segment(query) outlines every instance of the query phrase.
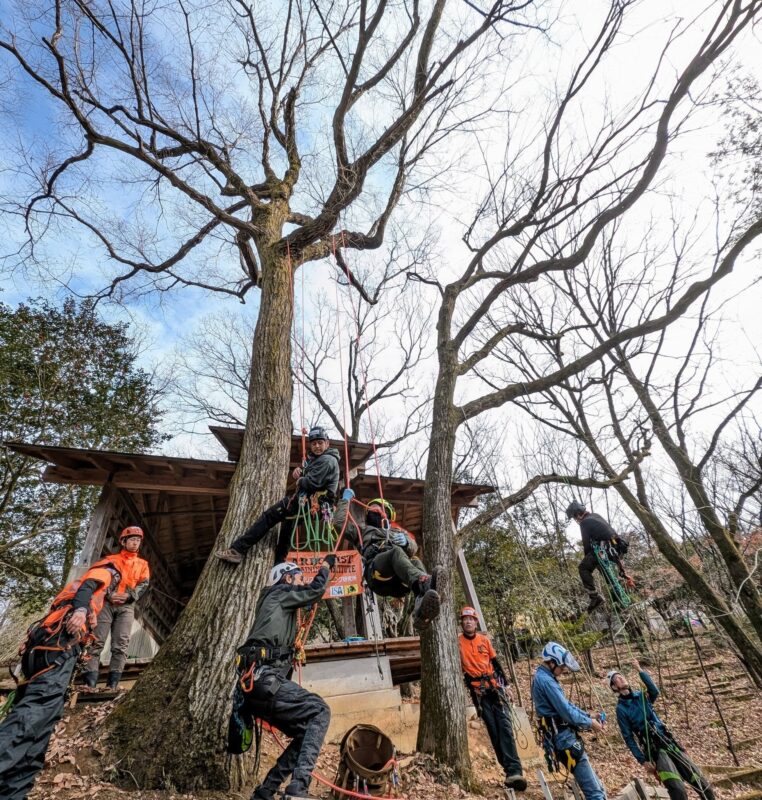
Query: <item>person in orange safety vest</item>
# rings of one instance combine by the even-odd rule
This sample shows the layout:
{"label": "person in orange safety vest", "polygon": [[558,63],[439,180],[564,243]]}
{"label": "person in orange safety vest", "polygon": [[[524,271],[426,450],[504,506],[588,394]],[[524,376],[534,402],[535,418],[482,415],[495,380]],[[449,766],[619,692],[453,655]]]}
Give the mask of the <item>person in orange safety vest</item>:
{"label": "person in orange safety vest", "polygon": [[0,797],[4,800],[25,800],[43,764],[49,740],[57,722],[62,716],[67,691],[78,659],[89,642],[97,616],[109,595],[117,589],[121,573],[113,563],[107,562],[94,565],[79,579],[66,585],[53,602],[48,613],[42,620],[30,627],[20,651],[23,680],[19,682],[11,710],[0,726]]}
{"label": "person in orange safety vest", "polygon": [[109,633],[111,634],[111,657],[106,689],[117,689],[127,656],[135,614],[135,603],[148,589],[150,577],[149,563],[138,554],[144,535],[141,527],[131,526],[122,530],[119,539],[120,551],[96,563],[114,563],[121,573],[121,581],[116,591],[110,596],[100,612],[94,632],[95,640],[85,670],[85,686],[95,690],[98,678],[99,658]]}
{"label": "person in orange safety vest", "polygon": [[467,606],[461,610],[461,621],[462,633],[459,638],[459,647],[464,679],[479,717],[483,719],[496,755],[505,773],[505,787],[517,791],[526,791],[527,784],[517,751],[510,716],[510,710],[505,688],[507,680],[488,635],[476,631],[479,623],[477,611],[473,607]]}

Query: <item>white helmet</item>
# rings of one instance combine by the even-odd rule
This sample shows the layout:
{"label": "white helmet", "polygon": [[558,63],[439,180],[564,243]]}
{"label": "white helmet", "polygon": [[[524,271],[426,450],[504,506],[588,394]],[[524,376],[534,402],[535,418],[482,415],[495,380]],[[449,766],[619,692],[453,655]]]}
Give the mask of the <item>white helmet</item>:
{"label": "white helmet", "polygon": [[278,564],[271,569],[269,576],[268,585],[272,586],[280,582],[284,575],[292,573],[301,573],[301,569],[293,562],[285,562]]}
{"label": "white helmet", "polygon": [[617,670],[611,670],[605,675],[609,685],[613,690],[613,679],[618,675],[623,674]]}
{"label": "white helmet", "polygon": [[579,664],[567,648],[553,641],[546,643],[542,651],[542,659],[545,661],[555,661],[558,666],[566,666],[571,672],[579,672],[581,668]]}

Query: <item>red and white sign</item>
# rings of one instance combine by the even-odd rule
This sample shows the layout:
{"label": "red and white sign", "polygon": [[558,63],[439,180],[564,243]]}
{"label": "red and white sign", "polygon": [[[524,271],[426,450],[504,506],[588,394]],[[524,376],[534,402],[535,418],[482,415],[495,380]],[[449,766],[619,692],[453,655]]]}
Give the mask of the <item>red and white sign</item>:
{"label": "red and white sign", "polygon": [[[336,551],[336,562],[331,578],[322,599],[338,599],[360,595],[363,591],[362,577],[363,569],[362,558],[359,552],[355,550]],[[288,553],[287,560],[297,564],[305,577],[311,580],[318,572],[323,561],[328,552],[306,551],[292,551]]]}

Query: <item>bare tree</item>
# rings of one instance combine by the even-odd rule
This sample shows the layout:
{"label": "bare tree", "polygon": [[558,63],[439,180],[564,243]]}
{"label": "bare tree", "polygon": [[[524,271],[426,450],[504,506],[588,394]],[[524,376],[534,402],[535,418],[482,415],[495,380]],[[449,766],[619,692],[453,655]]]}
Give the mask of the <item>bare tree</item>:
{"label": "bare tree", "polygon": [[[702,277],[683,275],[683,283],[662,306],[638,323],[619,328],[598,342],[584,320],[567,316],[555,301],[554,276],[572,275],[592,256],[604,232],[627,214],[652,186],[664,164],[668,149],[690,112],[689,93],[706,91],[702,78],[718,60],[729,56],[737,39],[761,13],[762,3],[725,2],[696,21],[701,30],[696,51],[660,96],[661,62],[644,79],[642,93],[617,112],[609,105],[600,126],[587,130],[588,142],[566,121],[584,108],[585,97],[618,37],[631,3],[611,3],[611,7],[587,53],[582,57],[549,117],[542,120],[536,161],[531,161],[532,143],[517,152],[509,146],[504,171],[491,180],[490,190],[464,238],[472,254],[457,278],[443,285],[434,275],[420,274],[418,279],[434,285],[440,296],[437,330],[438,374],[434,393],[431,440],[427,463],[423,534],[428,559],[450,571],[455,555],[449,507],[453,454],[458,429],[465,421],[510,402],[559,385],[594,364],[619,344],[661,329],[678,319],[734,268],[737,258],[762,232],[762,220],[755,220],[744,230],[736,231],[731,245]],[[458,662],[451,588],[443,587],[443,613],[422,640],[422,660],[431,666],[422,677],[422,716],[417,746],[464,769],[468,766],[459,758],[465,737],[461,697],[456,685]],[[541,353],[541,344],[571,354],[560,366],[537,356],[537,376],[530,379],[508,368],[499,355],[511,347]],[[667,36],[663,52],[668,52],[675,36],[695,29],[687,22]],[[543,314],[543,326],[534,325],[532,311]],[[459,387],[464,399],[455,400]]]}
{"label": "bare tree", "polygon": [[[28,194],[7,208],[22,217],[29,237],[20,256],[32,264],[49,233],[75,230],[106,253],[103,297],[189,286],[241,298],[258,286],[262,297],[253,338],[245,436],[217,546],[224,546],[285,489],[291,427],[291,339],[294,270],[307,262],[335,254],[356,292],[366,295],[344,260],[345,251],[378,248],[413,171],[427,162],[450,132],[475,120],[459,106],[480,91],[479,67],[500,42],[492,34],[495,26],[532,24],[533,4],[495,1],[482,12],[470,7],[449,10],[445,1],[398,3],[337,2],[327,7],[305,0],[259,6],[247,0],[158,3],[118,0],[98,5],[86,0],[49,0],[24,4],[0,34],[0,47],[28,87],[50,104],[57,119],[43,147],[25,146],[18,181],[27,180]],[[111,719],[122,761],[143,787],[170,783],[180,789],[241,786],[250,761],[223,757],[233,653],[250,623],[252,601],[265,579],[273,542],[268,542],[235,573],[219,563],[207,563],[190,602],[151,666]],[[225,267],[233,253],[241,270],[232,276]],[[371,191],[364,191],[370,174],[381,176]],[[159,697],[164,713],[155,714]]]}
{"label": "bare tree", "polygon": [[[743,419],[762,386],[762,380],[751,377],[747,384],[722,395],[717,386],[721,368],[717,330],[722,304],[711,312],[712,294],[706,293],[693,320],[683,322],[670,336],[667,331],[618,343],[595,369],[565,381],[520,404],[541,424],[569,434],[586,447],[605,474],[612,475],[616,465],[633,458],[643,438],[653,436],[659,448],[652,476],[641,463],[633,468],[634,488],[619,482],[615,488],[663,554],[724,628],[758,680],[762,678],[762,625],[759,590],[736,539],[737,522],[751,496],[759,490],[762,471],[751,462],[750,469],[734,472],[734,482],[720,492],[715,470],[718,453],[729,436],[731,443],[746,426]],[[665,269],[661,259],[648,256],[637,281],[628,281],[628,257],[609,240],[601,251],[600,269],[592,266],[575,279],[568,277],[557,286],[599,344],[610,340],[620,330],[651,318],[660,305],[668,306],[677,294],[681,272],[693,269],[686,241],[675,241],[675,263],[660,291],[655,288],[655,277]],[[515,350],[505,357],[530,380],[537,379],[536,356],[528,357]],[[712,269],[719,269],[738,242],[739,231],[732,227],[725,241],[719,242]],[[695,550],[708,559],[703,571],[693,564],[679,546],[679,536],[688,537]],[[567,363],[560,347],[547,347],[557,369]],[[723,597],[723,583],[709,566],[713,561],[729,577]],[[741,615],[756,633],[756,642],[736,617]]]}

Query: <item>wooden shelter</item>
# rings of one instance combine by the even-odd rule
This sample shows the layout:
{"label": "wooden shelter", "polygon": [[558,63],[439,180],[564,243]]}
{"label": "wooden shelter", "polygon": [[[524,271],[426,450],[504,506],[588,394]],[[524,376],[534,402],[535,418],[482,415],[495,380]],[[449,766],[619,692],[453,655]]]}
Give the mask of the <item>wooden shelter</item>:
{"label": "wooden shelter", "polygon": [[[243,428],[211,427],[212,432],[227,452],[228,461],[209,460],[59,447],[11,442],[6,443],[9,449],[47,462],[43,477],[49,482],[103,486],[76,568],[81,571],[104,555],[116,549],[118,533],[128,525],[139,524],[146,533],[142,553],[149,561],[152,571],[152,590],[147,602],[142,602],[142,622],[159,644],[166,638],[192,592],[214,545],[228,506],[228,487],[241,452]],[[420,538],[424,481],[387,476],[380,477],[384,497],[396,507],[398,523]],[[379,495],[378,476],[365,473],[365,465],[374,452],[371,444],[352,441],[347,444],[350,480],[358,499],[366,502]],[[494,490],[491,486],[459,483],[452,486],[453,520],[455,524],[461,509],[475,505],[478,497]],[[292,436],[290,470],[301,463],[301,436]],[[340,452],[344,461],[344,441],[331,441]],[[294,487],[289,475],[289,490]]]}

